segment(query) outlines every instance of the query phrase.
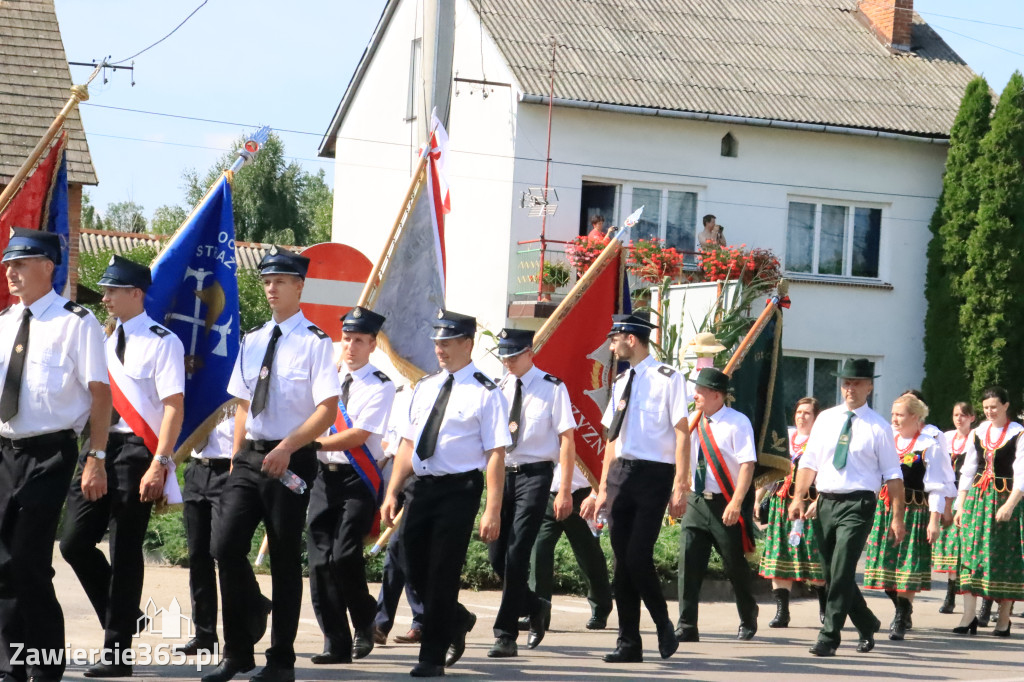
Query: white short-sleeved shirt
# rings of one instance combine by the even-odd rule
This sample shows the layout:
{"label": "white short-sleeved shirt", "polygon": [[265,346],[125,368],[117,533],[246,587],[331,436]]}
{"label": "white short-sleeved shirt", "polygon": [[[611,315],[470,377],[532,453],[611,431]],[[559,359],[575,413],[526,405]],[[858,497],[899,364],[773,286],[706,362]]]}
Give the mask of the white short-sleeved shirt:
{"label": "white short-sleeved shirt", "polygon": [[[639,459],[675,464],[675,425],[688,418],[687,399],[684,379],[678,371],[655,360],[650,354],[632,369],[636,371],[626,412],[616,444],[616,458]],[[612,398],[603,415],[602,423],[606,428],[610,428],[615,411],[622,397],[629,375],[629,370],[618,376],[613,385]]]}
{"label": "white short-sleeved shirt", "polygon": [[[162,326],[157,324],[147,314],[142,313],[117,326],[124,327],[126,341],[123,368],[124,375],[135,384],[142,404],[132,404],[148,424],[160,424],[164,407],[161,401],[171,396],[184,393],[185,379],[183,345],[178,337]],[[118,334],[116,327],[114,332],[106,341],[105,349],[108,366],[118,363],[116,348]],[[110,428],[110,432],[126,434],[133,432],[123,418]]]}
{"label": "white short-sleeved shirt", "polygon": [[[724,406],[712,415],[703,415],[708,419],[711,433],[720,450],[734,485],[737,483],[741,464],[758,461],[753,430],[749,418],[728,406]],[[703,443],[697,430],[693,434],[695,443],[691,447],[691,484],[695,479],[699,453],[704,451]],[[705,492],[721,493],[722,491],[712,471],[709,453],[705,452],[706,466]]]}
{"label": "white short-sleeved shirt", "polygon": [[[17,439],[69,429],[80,433],[88,420],[92,403],[89,384],[93,382],[108,384],[109,380],[104,354],[104,339],[101,327],[90,311],[51,291],[30,305],[29,343],[21,381],[18,413],[8,422],[0,422],[0,436]],[[21,303],[16,303],[0,314],[0,376],[5,380],[25,306]]]}
{"label": "white short-sleeved shirt", "polygon": [[298,312],[278,325],[272,320],[249,332],[243,338],[228,388],[230,394],[247,401],[251,401],[259,378],[263,360],[275,326],[280,326],[282,333],[277,342],[270,379],[266,408],[256,418],[249,409],[246,421],[246,437],[251,440],[282,440],[306,421],[320,403],[331,398],[338,399],[340,387],[337,371],[333,362],[333,348],[330,338]]}
{"label": "white short-sleeved shirt", "polygon": [[892,435],[891,424],[865,404],[855,410],[846,464],[840,471],[834,467],[833,460],[836,445],[847,418],[848,409],[844,403],[823,411],[814,422],[805,452],[800,461],[799,468],[817,471],[815,484],[819,492],[834,493],[846,493],[858,491],[869,491],[877,494],[883,482],[903,478]]}
{"label": "white short-sleeved shirt", "polygon": [[[517,425],[519,440],[514,450],[506,454],[506,465],[519,465],[545,461],[557,462],[559,457],[559,434],[574,429],[576,424],[567,387],[561,380],[533,366],[520,378],[523,382],[521,424]],[[517,376],[508,373],[499,384],[510,411],[515,393]]]}
{"label": "white short-sleeved shirt", "polygon": [[388,425],[382,440],[386,457],[393,457],[397,454],[400,443],[407,429],[409,421],[409,412],[413,391],[409,386],[398,386],[396,392],[389,418]]}
{"label": "white short-sleeved shirt", "polygon": [[218,423],[211,432],[207,442],[200,451],[192,451],[191,457],[198,459],[230,459],[233,454],[233,442],[235,426],[235,418],[233,414]]}
{"label": "white short-sleeved shirt", "polygon": [[956,488],[954,484],[954,474],[950,458],[943,450],[940,443],[922,429],[921,433],[912,447],[910,439],[894,434],[894,442],[898,453],[910,449],[904,456],[909,458],[914,453],[920,453],[925,465],[925,470],[923,480],[924,491],[928,496],[929,512],[943,513],[945,506],[945,499],[956,497]]}
{"label": "white short-sleeved shirt", "polygon": [[[381,462],[385,456],[381,445],[383,436],[387,428],[390,414],[396,391],[395,385],[388,376],[369,363],[351,372],[343,363],[338,375],[342,385],[350,372],[353,378],[349,391],[349,403],[346,407],[354,428],[365,430],[370,434],[365,443],[375,460]],[[331,451],[321,450],[317,455],[322,462],[348,464],[349,460],[343,451]]]}
{"label": "white short-sleeved shirt", "polygon": [[[409,421],[404,436],[413,443],[412,472],[418,476],[445,475],[484,469],[486,465],[485,452],[512,444],[507,422],[508,408],[500,390],[472,362],[453,374],[444,370],[421,380],[416,386],[411,400]],[[421,461],[415,450],[437,396],[449,376],[454,376],[454,381],[437,439],[434,454],[425,461]]]}
{"label": "white short-sleeved shirt", "polygon": [[979,439],[984,446],[987,437],[990,443],[1000,442],[1005,443],[1016,436],[1015,455],[1013,466],[1014,481],[1013,489],[1024,491],[1024,435],[1020,435],[1024,430],[1024,426],[1016,422],[1008,422],[1005,436],[1000,440],[1002,429],[996,427],[989,421],[985,421],[975,428],[968,437],[965,453],[965,459],[960,471],[959,490],[965,492],[969,491],[974,482],[975,474],[985,469],[985,452],[979,452],[975,444],[975,438]]}
{"label": "white short-sleeved shirt", "polygon": [[[573,470],[573,475],[570,488],[572,493],[580,489],[593,487],[589,481],[580,469],[578,463]],[[561,477],[561,470],[560,463],[556,463],[554,471],[554,475],[550,492],[554,493],[558,493]]]}

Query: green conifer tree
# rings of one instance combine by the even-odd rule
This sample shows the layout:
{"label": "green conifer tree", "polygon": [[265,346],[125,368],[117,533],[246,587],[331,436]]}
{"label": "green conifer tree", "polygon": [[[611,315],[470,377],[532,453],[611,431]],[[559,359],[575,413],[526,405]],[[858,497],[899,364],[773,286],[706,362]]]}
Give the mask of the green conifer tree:
{"label": "green conifer tree", "polygon": [[964,299],[953,292],[954,282],[959,280],[966,268],[964,250],[967,237],[975,227],[978,198],[977,189],[971,191],[966,188],[977,184],[972,171],[979,152],[981,140],[989,129],[992,101],[988,85],[984,78],[977,77],[967,85],[958,113],[950,132],[950,144],[943,181],[943,187],[929,226],[932,237],[928,246],[925,294],[928,305],[925,318],[925,376],[922,388],[930,407],[933,423],[948,424],[954,403],[970,397],[970,385],[965,368],[961,338],[958,332],[959,311]]}
{"label": "green conifer tree", "polygon": [[964,304],[959,313],[965,361],[971,383],[972,398],[978,403],[985,386],[996,383],[1008,389],[1015,412],[1021,409],[1024,396],[1024,78],[1018,70],[1011,77],[996,106],[989,131],[982,141],[975,172],[980,190],[976,227],[967,238],[966,249],[967,269],[955,291],[963,291]]}

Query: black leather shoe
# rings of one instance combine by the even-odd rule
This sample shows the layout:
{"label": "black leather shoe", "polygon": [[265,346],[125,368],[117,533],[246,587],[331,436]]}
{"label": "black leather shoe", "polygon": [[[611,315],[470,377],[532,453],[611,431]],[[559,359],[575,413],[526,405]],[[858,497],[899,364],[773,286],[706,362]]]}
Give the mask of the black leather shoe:
{"label": "black leather shoe", "polygon": [[473,628],[477,620],[477,616],[473,612],[468,612],[468,615],[461,627],[456,631],[451,644],[448,650],[445,662],[445,667],[450,667],[457,663],[464,653],[466,644],[466,636]]}
{"label": "black leather shoe", "polygon": [[873,635],[866,636],[862,636],[859,640],[856,650],[859,653],[867,653],[873,650],[875,646],[875,641]]}
{"label": "black leather shoe", "polygon": [[208,673],[202,676],[201,682],[226,682],[238,674],[247,672],[251,670],[255,667],[255,663],[253,659],[241,660],[229,658],[223,658],[218,666]]}
{"label": "black leather shoe", "polygon": [[310,661],[316,665],[323,665],[344,664],[351,663],[353,659],[351,654],[347,655],[329,650],[326,650],[321,653],[311,656]]}
{"label": "black leather shoe", "polygon": [[643,657],[641,649],[637,649],[619,646],[614,651],[603,656],[603,661],[607,663],[636,663],[643,662]]}
{"label": "black leather shoe", "polygon": [[445,669],[443,666],[426,663],[419,663],[411,669],[410,674],[411,677],[425,678],[445,676]]}
{"label": "black leather shoe", "polygon": [[551,613],[551,602],[540,598],[540,605],[536,612],[530,616],[530,631],[527,643],[528,648],[532,649],[539,645],[543,638],[550,623]]}
{"label": "black leather shoe", "polygon": [[737,639],[741,641],[749,641],[754,637],[757,631],[756,624],[753,628],[742,624],[738,627]]}
{"label": "black leather shoe", "polygon": [[586,625],[586,629],[591,630],[604,630],[607,626],[607,617],[603,618],[593,615],[589,620]]}
{"label": "black leather shoe", "polygon": [[678,642],[700,642],[699,632],[696,627],[688,628],[680,628],[675,629],[674,634]]}
{"label": "black leather shoe", "polygon": [[257,674],[250,678],[250,682],[295,682],[295,673],[293,668],[286,669],[268,665],[261,669]]}
{"label": "black leather shoe", "polygon": [[123,664],[107,664],[99,663],[86,669],[83,675],[87,678],[104,678],[131,677],[133,673],[132,666]]}
{"label": "black leather shoe", "polygon": [[810,654],[820,657],[828,657],[835,656],[837,648],[825,642],[817,641],[809,650]]}
{"label": "black leather shoe", "polygon": [[252,624],[252,628],[253,642],[259,642],[263,637],[266,634],[269,616],[272,610],[272,600],[261,594],[260,599],[257,605],[257,613]]}
{"label": "black leather shoe", "polygon": [[217,638],[209,639],[201,638],[197,636],[188,641],[187,643],[181,646],[175,647],[174,653],[182,654],[188,656],[192,656],[202,652],[209,653],[217,646],[218,642]]}
{"label": "black leather shoe", "polygon": [[530,616],[522,616],[518,622],[518,626],[520,631],[527,631],[530,627]]}
{"label": "black leather shoe", "polygon": [[352,658],[357,660],[364,658],[370,654],[374,647],[374,642],[373,627],[372,626],[359,630],[355,630],[352,648]]}
{"label": "black leather shoe", "polygon": [[486,656],[493,658],[499,658],[516,657],[518,654],[517,642],[510,636],[499,636]]}
{"label": "black leather shoe", "polygon": [[666,659],[672,656],[678,649],[679,643],[673,630],[671,622],[666,622],[663,626],[658,627],[657,631],[659,652],[662,659]]}

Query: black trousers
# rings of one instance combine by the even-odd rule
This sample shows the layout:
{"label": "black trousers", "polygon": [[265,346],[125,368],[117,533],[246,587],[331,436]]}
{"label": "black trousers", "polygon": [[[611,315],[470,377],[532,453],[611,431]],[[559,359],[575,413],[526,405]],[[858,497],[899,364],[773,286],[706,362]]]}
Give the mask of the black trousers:
{"label": "black trousers", "polygon": [[372,626],[377,604],[369,593],[363,554],[364,541],[371,529],[378,504],[367,486],[352,465],[335,465],[336,471],[330,471],[330,466],[320,463],[316,481],[311,494],[308,518],[308,557],[311,599],[316,616],[325,638],[325,650],[346,655],[352,648],[352,637],[347,614],[351,614],[352,626],[358,631]]}
{"label": "black trousers", "polygon": [[531,553],[542,523],[552,481],[554,465],[548,462],[525,465],[525,470],[506,472],[501,513],[500,537],[489,546],[489,561],[494,571],[503,581],[502,597],[493,630],[495,637],[507,636],[515,639],[519,631],[518,621],[520,614],[534,615],[542,602],[529,588],[528,584]]}
{"label": "black trousers", "polygon": [[739,523],[726,527],[722,521],[722,515],[727,504],[724,495],[715,494],[710,500],[693,492],[689,497],[687,509],[681,522],[679,573],[680,615],[677,627],[685,629],[696,628],[698,623],[699,595],[710,557],[712,545],[723,559],[723,567],[735,591],[737,608],[741,624],[755,630],[757,626],[758,607],[753,592],[753,574],[744,555],[742,533]]}
{"label": "black trousers", "polygon": [[[404,588],[406,599],[412,612],[412,630],[423,630],[423,602],[407,580],[408,570],[403,551],[401,537],[404,522],[398,526],[387,546],[383,567],[382,583],[377,602],[374,624],[387,635],[393,627],[399,599]],[[400,493],[398,500],[400,508],[404,506],[405,496]]]}
{"label": "black trousers", "polygon": [[11,658],[15,653],[11,643],[23,643],[25,648],[63,652],[65,637],[63,614],[53,586],[52,554],[57,527],[75,465],[77,449],[74,433],[69,430],[19,442],[0,439],[0,671],[15,679],[24,679],[31,675],[41,680],[60,680],[67,664],[62,654],[59,661],[41,665],[25,666],[25,651],[20,654],[21,663],[12,663]]}
{"label": "black trousers", "polygon": [[[107,478],[107,494],[95,501],[87,501],[81,488],[84,458],[70,486],[60,551],[79,579],[104,629],[104,648],[112,651],[130,649],[133,636],[138,630],[144,575],[144,558],[142,548],[153,504],[140,501],[140,484],[153,459],[141,438],[133,435],[110,433],[105,467]],[[98,546],[109,529],[109,561]]]}
{"label": "black trousers", "polygon": [[[295,662],[294,642],[297,631],[303,587],[301,560],[302,536],[310,494],[309,489],[301,495],[294,493],[278,480],[265,476],[260,469],[264,455],[252,449],[252,444],[246,441],[246,445],[233,458],[234,465],[221,494],[220,513],[214,524],[214,556],[218,562],[223,611],[224,657],[243,661],[251,659],[254,651],[254,624],[258,619],[261,601],[259,587],[248,558],[254,533],[260,521],[264,522],[269,542],[269,553],[272,569],[272,611],[271,645],[266,652],[268,666],[291,670]],[[289,469],[312,487],[316,474],[316,459],[313,450],[307,447],[292,453]]]}
{"label": "black trousers", "polygon": [[660,532],[664,515],[670,498],[674,475],[674,465],[642,460],[620,460],[608,472],[609,495],[614,495],[610,513],[610,539],[615,561],[613,583],[619,623],[618,645],[636,649],[642,646],[639,629],[640,621],[640,605],[642,600],[656,625],[671,628],[667,605],[653,561],[653,549]]}
{"label": "black trousers", "polygon": [[192,458],[184,472],[183,507],[183,517],[189,560],[189,579],[193,621],[196,637],[207,642],[217,641],[218,590],[215,563],[212,552],[213,542],[212,537],[214,518],[218,513],[222,490],[227,480],[230,467],[230,459],[202,459]]}
{"label": "black trousers", "polygon": [[573,493],[573,512],[562,521],[555,521],[553,504],[556,494],[550,492],[544,518],[533,549],[531,582],[533,591],[542,599],[551,600],[553,592],[554,554],[557,543],[564,532],[580,568],[588,584],[588,598],[593,616],[604,619],[610,614],[613,604],[607,563],[598,538],[594,536],[588,524],[579,514],[581,503],[591,494],[591,487],[579,489]]}
{"label": "black trousers", "polygon": [[483,488],[483,475],[479,470],[455,475],[413,478],[406,488],[407,499],[401,540],[408,564],[408,578],[411,585],[423,600],[423,628],[419,662],[443,666],[446,653],[457,627],[469,614],[458,603],[461,575]]}
{"label": "black trousers", "polygon": [[825,494],[819,493],[817,518],[813,521],[818,538],[827,589],[827,597],[824,622],[817,639],[837,648],[841,641],[841,631],[848,616],[857,630],[862,636],[875,631],[880,623],[868,606],[857,585],[856,576],[857,565],[872,527],[877,500],[873,493],[865,491],[861,494],[855,493],[838,500],[828,498]]}

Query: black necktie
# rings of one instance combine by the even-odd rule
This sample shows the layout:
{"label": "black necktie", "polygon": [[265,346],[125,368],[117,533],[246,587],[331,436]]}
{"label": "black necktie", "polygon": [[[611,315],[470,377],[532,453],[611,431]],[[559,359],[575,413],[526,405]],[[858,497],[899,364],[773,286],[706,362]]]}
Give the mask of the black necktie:
{"label": "black necktie", "polygon": [[517,378],[515,391],[510,413],[509,422],[509,427],[512,443],[510,447],[506,449],[506,452],[510,452],[517,446],[521,429],[522,397],[523,384],[521,379]]}
{"label": "black necktie", "polygon": [[454,381],[454,375],[450,374],[440,390],[423,429],[416,447],[416,452],[422,462],[433,456],[439,432]]}
{"label": "black necktie", "polygon": [[8,422],[18,413],[21,382],[26,357],[28,351],[30,320],[32,314],[30,309],[26,307],[23,312],[21,323],[15,338],[8,365],[8,369],[0,398],[0,420]]}
{"label": "black necktie", "polygon": [[123,366],[125,360],[126,338],[123,324],[118,326],[117,331],[117,339],[115,349],[116,356]]}
{"label": "black necktie", "polygon": [[265,408],[267,404],[269,390],[270,378],[277,342],[282,334],[280,327],[275,325],[261,366],[257,383],[253,396],[251,407],[251,412],[254,417],[259,415]]}
{"label": "black necktie", "polygon": [[635,369],[631,368],[629,374],[628,378],[620,399],[618,403],[615,407],[612,423],[608,435],[608,440],[612,441],[617,439],[620,432],[623,420],[628,407],[631,391],[632,383],[635,376]]}
{"label": "black necktie", "polygon": [[353,374],[347,373],[341,388],[341,401],[348,410],[348,405],[351,385],[353,381]]}

